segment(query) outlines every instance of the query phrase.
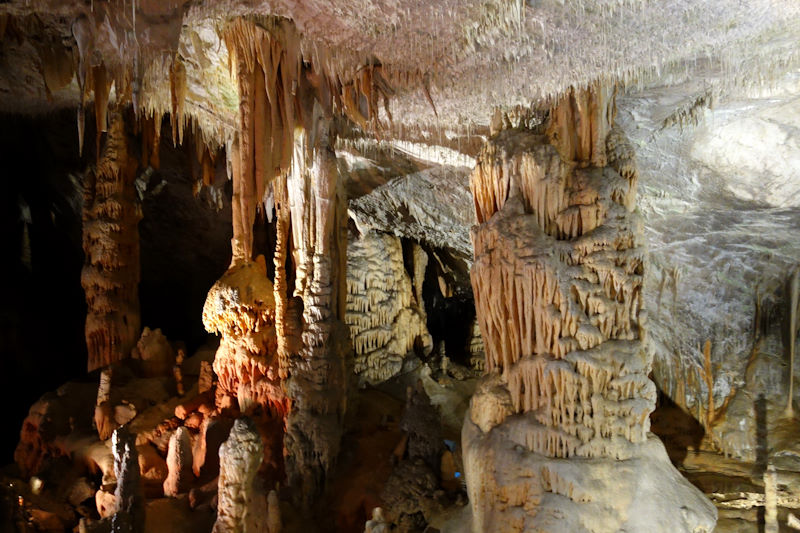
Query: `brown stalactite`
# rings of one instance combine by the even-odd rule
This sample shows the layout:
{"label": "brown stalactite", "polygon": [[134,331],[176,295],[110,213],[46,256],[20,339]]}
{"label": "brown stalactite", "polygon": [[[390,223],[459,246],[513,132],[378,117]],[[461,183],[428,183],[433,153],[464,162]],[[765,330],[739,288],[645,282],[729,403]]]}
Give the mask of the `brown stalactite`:
{"label": "brown stalactite", "polygon": [[595,82],[585,89],[570,88],[551,108],[547,134],[552,145],[556,147],[563,160],[576,162],[583,166],[590,164],[596,167],[606,166],[606,139],[614,122],[616,110],[615,102],[616,87]]}
{"label": "brown stalactite", "polygon": [[184,111],[187,91],[186,70],[182,60],[178,54],[173,59],[170,71],[171,118],[172,128],[172,139],[174,145],[183,143],[183,136],[185,121]]}
{"label": "brown stalactite", "polygon": [[106,143],[96,169],[87,173],[84,186],[83,245],[86,258],[81,278],[87,301],[86,339],[89,356],[88,367],[90,371],[127,357],[138,339],[140,327],[138,285],[140,273],[139,260],[139,241],[137,225],[142,216],[140,206],[136,203],[134,183],[138,163],[129,152],[128,141],[121,115],[113,112]]}
{"label": "brown stalactite", "polygon": [[[291,350],[287,340],[288,285],[287,281],[286,264],[289,242],[289,211],[285,179],[279,179],[275,181],[274,190],[276,209],[276,242],[274,258],[275,280],[274,286],[276,310],[276,327],[278,339],[279,375],[282,380],[288,377]],[[299,330],[299,323],[294,327]]]}
{"label": "brown stalactite", "polygon": [[102,134],[108,130],[108,120],[107,115],[109,96],[112,82],[109,78],[105,66],[101,65],[92,68],[92,73],[91,78],[93,82],[94,100],[96,128],[96,154],[100,154],[100,149]]}

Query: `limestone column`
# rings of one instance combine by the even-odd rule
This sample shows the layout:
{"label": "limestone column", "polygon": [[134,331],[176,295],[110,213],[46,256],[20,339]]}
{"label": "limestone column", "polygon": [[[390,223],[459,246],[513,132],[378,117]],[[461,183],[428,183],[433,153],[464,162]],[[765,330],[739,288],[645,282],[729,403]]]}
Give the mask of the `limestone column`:
{"label": "limestone column", "polygon": [[[301,55],[298,33],[288,20],[265,18],[257,21],[238,19],[229,22],[223,34],[239,86],[239,130],[227,149],[233,183],[233,231],[231,267],[210,291],[204,310],[204,322],[208,330],[220,333],[222,340],[213,365],[218,377],[217,408],[237,407],[244,413],[267,413],[256,422],[265,440],[265,452],[276,466],[284,467],[298,504],[306,506],[321,493],[327,471],[338,453],[345,402],[345,352],[350,348],[349,332],[344,324],[346,239],[344,194],[338,175],[331,128],[333,112],[332,91],[338,83],[317,72]],[[277,220],[274,285],[267,276],[265,259],[253,257],[253,223],[269,189],[273,189]]]}
{"label": "limestone column", "polygon": [[347,374],[344,357],[350,350],[349,330],[343,321],[346,301],[346,210],[343,187],[339,180],[330,127],[330,119],[322,115],[319,107],[315,106],[313,131],[304,131],[296,137],[292,168],[286,179],[286,197],[282,199],[281,211],[288,207],[292,230],[289,236],[295,268],[294,296],[302,301],[303,307],[301,328],[302,344],[298,356],[290,359],[288,389],[291,405],[284,444],[288,482],[294,489],[296,503],[306,507],[319,495],[324,487],[326,475],[338,454],[346,402],[345,398]]}
{"label": "limestone column", "polygon": [[556,102],[540,131],[504,129],[489,139],[480,156],[471,181],[477,223],[472,232],[475,260],[471,273],[477,316],[486,352],[486,374],[479,385],[463,427],[462,442],[474,531],[608,532],[625,531],[712,531],[717,510],[671,466],[662,444],[649,431],[649,417],[657,398],[654,384],[648,379],[652,357],[646,349],[646,313],[642,308],[643,273],[646,263],[642,221],[635,209],[637,175],[632,150],[614,124],[614,92],[595,84],[585,89],[573,90]]}
{"label": "limestone column", "polygon": [[141,207],[137,204],[134,184],[138,162],[130,153],[122,115],[114,112],[110,114],[108,134],[96,168],[87,173],[84,184],[83,237],[85,264],[81,274],[81,282],[85,292],[88,309],[85,330],[88,353],[88,371],[105,366],[127,357],[138,339],[140,324],[138,285],[140,276],[138,223],[142,216]]}

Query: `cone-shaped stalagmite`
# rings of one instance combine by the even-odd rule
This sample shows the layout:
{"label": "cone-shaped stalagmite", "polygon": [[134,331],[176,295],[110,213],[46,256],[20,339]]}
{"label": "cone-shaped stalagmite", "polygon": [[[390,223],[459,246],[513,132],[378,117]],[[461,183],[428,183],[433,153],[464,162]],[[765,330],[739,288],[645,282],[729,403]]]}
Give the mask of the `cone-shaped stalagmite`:
{"label": "cone-shaped stalagmite", "polygon": [[[716,517],[714,507],[673,469],[661,444],[649,434],[649,415],[655,405],[656,389],[647,376],[652,362],[644,346],[646,314],[642,308],[643,269],[646,261],[640,216],[634,212],[637,175],[621,132],[613,128],[613,91],[594,85],[584,90],[572,90],[551,109],[545,136],[526,130],[503,130],[490,139],[480,156],[471,181],[478,224],[473,231],[475,261],[471,274],[478,319],[485,347],[487,375],[477,389],[463,431],[464,460],[475,531],[711,531]],[[675,508],[665,494],[675,495]]]}
{"label": "cone-shaped stalagmite", "polygon": [[268,533],[267,506],[267,497],[257,475],[263,458],[263,446],[260,435],[252,421],[242,417],[235,422],[228,438],[220,448],[220,468],[218,496],[217,518],[213,528],[213,533]]}

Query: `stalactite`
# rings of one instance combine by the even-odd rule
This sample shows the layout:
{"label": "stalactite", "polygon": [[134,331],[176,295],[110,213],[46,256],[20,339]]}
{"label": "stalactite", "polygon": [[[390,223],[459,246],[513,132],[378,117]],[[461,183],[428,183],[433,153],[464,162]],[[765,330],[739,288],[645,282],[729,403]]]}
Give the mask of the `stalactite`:
{"label": "stalactite", "polygon": [[184,113],[187,90],[186,70],[180,55],[176,54],[173,59],[170,74],[171,113],[170,118],[172,126],[172,137],[173,145],[182,144],[185,122],[185,117]]}
{"label": "stalactite", "polygon": [[789,363],[787,403],[785,410],[785,416],[789,417],[793,416],[793,394],[795,349],[798,324],[798,311],[800,311],[800,266],[794,268],[790,274],[787,286],[787,310],[785,319],[786,336],[788,345]]}
{"label": "stalactite", "polygon": [[[285,187],[285,180],[276,180],[274,190],[277,214],[276,225],[276,241],[274,258],[275,276],[275,282],[274,286],[276,311],[276,327],[278,339],[279,377],[284,380],[288,375],[291,352],[287,343],[287,322],[291,319],[288,314],[288,288],[286,266],[289,242],[289,208],[288,199]],[[300,329],[300,324],[293,324],[294,329]],[[290,325],[288,329],[293,329]]]}
{"label": "stalactite", "polygon": [[547,132],[551,142],[565,161],[574,161],[584,165],[589,164],[601,168],[607,164],[606,138],[614,121],[616,110],[614,103],[616,88],[596,82],[585,89],[570,88],[555,104],[551,109]]}
{"label": "stalactite", "polygon": [[102,134],[108,131],[108,119],[107,115],[109,96],[112,82],[109,78],[105,66],[102,64],[92,68],[91,77],[93,84],[96,130],[96,154],[101,154],[100,149]]}
{"label": "stalactite", "polygon": [[138,294],[139,268],[139,248],[137,224],[142,215],[140,206],[136,203],[134,182],[137,162],[129,153],[122,117],[114,112],[112,116],[107,140],[96,169],[88,172],[84,187],[83,244],[86,260],[81,276],[87,302],[86,339],[89,356],[89,370],[108,365],[129,355],[138,338],[140,324]]}

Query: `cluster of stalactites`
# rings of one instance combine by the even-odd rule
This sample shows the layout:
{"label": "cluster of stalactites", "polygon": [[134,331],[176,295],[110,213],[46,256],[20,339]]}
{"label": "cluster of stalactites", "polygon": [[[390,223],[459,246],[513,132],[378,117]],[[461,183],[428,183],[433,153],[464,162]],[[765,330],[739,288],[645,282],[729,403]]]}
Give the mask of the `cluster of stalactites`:
{"label": "cluster of stalactites", "polygon": [[352,236],[348,244],[347,293],[347,310],[344,321],[349,326],[355,352],[355,373],[370,383],[380,383],[401,372],[404,356],[413,349],[417,340],[432,348],[432,342],[427,330],[425,316],[417,294],[421,295],[421,283],[424,278],[425,266],[418,263],[427,261],[427,255],[419,248],[420,253],[414,255],[414,287],[404,264],[402,244],[397,236],[373,232],[358,237]]}
{"label": "cluster of stalactites", "polygon": [[[507,368],[522,357],[532,354],[549,354],[559,359],[575,349],[590,349],[608,339],[634,339],[639,337],[639,317],[642,305],[644,250],[638,245],[641,237],[641,226],[628,219],[635,218],[626,209],[619,206],[608,210],[615,216],[602,227],[569,241],[557,241],[541,231],[533,214],[514,218],[499,215],[473,234],[476,258],[472,273],[474,294],[486,351],[488,370]],[[509,215],[510,207],[502,215]]]}
{"label": "cluster of stalactites", "polygon": [[[626,167],[624,176],[610,167],[577,168],[576,163],[563,160],[556,148],[547,143],[547,137],[522,130],[504,130],[483,148],[471,177],[477,223],[481,224],[489,220],[493,214],[500,210],[511,196],[520,195],[526,212],[536,215],[538,225],[545,233],[558,239],[571,239],[590,232],[604,223],[612,207],[608,199],[632,212],[635,205],[636,189],[636,172]],[[614,161],[623,161],[621,155]]]}
{"label": "cluster of stalactites", "polygon": [[238,138],[233,144],[230,156],[234,185],[234,260],[248,260],[252,251],[251,229],[257,207],[264,200],[268,185],[274,178],[290,169],[296,144],[296,130],[302,130],[309,139],[301,144],[310,152],[317,146],[318,122],[321,115],[330,118],[338,111],[365,128],[377,124],[379,98],[387,99],[393,92],[383,77],[379,65],[367,65],[356,73],[353,80],[346,82],[318,70],[302,56],[300,36],[288,19],[272,18],[256,22],[240,18],[232,21],[226,26],[223,36],[229,51],[231,73],[238,82],[240,100]]}
{"label": "cluster of stalactites", "polygon": [[85,292],[87,304],[86,337],[89,360],[89,370],[105,366],[128,356],[138,338],[140,321],[138,296],[139,266],[139,248],[137,224],[141,217],[141,210],[136,201],[134,184],[137,162],[130,157],[122,116],[114,114],[105,146],[96,169],[87,172],[84,187],[83,242],[85,265],[81,274],[81,282]]}
{"label": "cluster of stalactites", "polygon": [[511,432],[520,444],[546,456],[627,457],[627,444],[645,441],[656,390],[647,377],[649,362],[642,345],[645,317],[641,302],[645,254],[641,244],[642,224],[635,212],[636,174],[632,153],[620,132],[613,129],[613,91],[591,86],[587,91],[570,91],[551,112],[546,135],[524,130],[503,130],[490,139],[480,156],[471,179],[478,225],[473,231],[475,261],[471,274],[478,318],[485,347],[487,371],[499,371],[510,397],[510,411],[501,417],[489,416],[496,423],[512,412],[525,415]]}
{"label": "cluster of stalactites", "polygon": [[563,160],[575,162],[581,166],[605,167],[607,163],[607,154],[606,139],[612,128],[616,114],[616,87],[612,84],[604,84],[598,81],[585,88],[577,89],[573,87],[567,90],[551,107],[546,132],[551,144],[557,149]]}

